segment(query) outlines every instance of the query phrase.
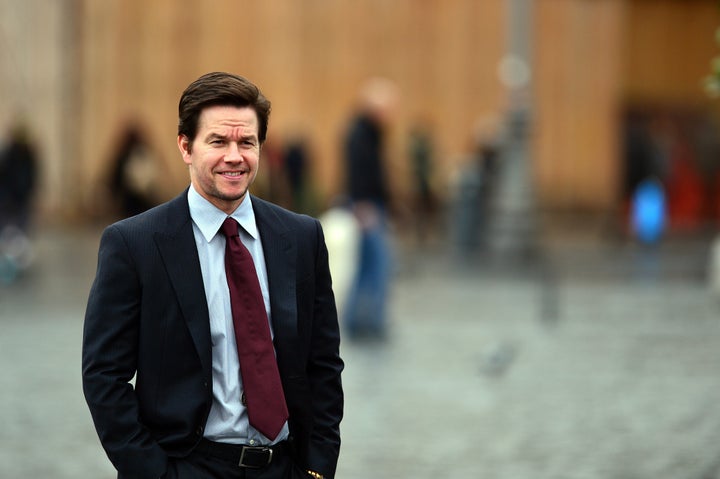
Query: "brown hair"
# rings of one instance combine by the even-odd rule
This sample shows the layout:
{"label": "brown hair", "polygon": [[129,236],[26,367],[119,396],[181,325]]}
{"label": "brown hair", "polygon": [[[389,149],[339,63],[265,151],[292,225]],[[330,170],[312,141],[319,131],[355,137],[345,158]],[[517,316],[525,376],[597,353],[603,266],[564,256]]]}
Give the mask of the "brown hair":
{"label": "brown hair", "polygon": [[187,137],[191,146],[197,133],[199,117],[203,109],[211,106],[224,105],[252,108],[256,112],[258,119],[258,138],[261,144],[265,141],[271,107],[271,103],[260,91],[258,87],[244,77],[224,72],[212,72],[201,76],[187,87],[180,98],[178,109],[179,113],[178,135],[183,135]]}

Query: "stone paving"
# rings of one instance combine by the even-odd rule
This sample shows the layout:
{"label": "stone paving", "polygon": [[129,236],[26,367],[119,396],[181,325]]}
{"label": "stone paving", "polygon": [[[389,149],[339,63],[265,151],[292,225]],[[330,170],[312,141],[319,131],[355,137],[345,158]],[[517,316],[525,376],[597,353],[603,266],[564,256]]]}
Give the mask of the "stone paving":
{"label": "stone paving", "polygon": [[[645,253],[612,245],[604,248],[559,248],[549,252],[555,282],[549,288],[537,271],[515,274],[466,262],[463,267],[441,254],[404,255],[393,289],[391,335],[386,343],[342,343],[345,362],[346,417],[342,425],[343,447],[337,477],[341,479],[380,478],[604,479],[720,479],[720,304],[703,283],[704,245]],[[115,475],[99,445],[80,391],[80,342],[84,305],[93,273],[97,243],[97,231],[55,232],[38,235],[35,270],[15,284],[0,287],[0,360],[5,367],[0,379],[0,478],[109,479]]]}

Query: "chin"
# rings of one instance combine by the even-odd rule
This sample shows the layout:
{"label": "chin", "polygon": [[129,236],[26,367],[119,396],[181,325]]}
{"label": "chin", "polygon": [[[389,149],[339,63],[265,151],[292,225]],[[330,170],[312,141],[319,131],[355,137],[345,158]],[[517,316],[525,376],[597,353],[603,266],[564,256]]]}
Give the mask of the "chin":
{"label": "chin", "polygon": [[238,201],[244,198],[247,194],[248,190],[244,189],[243,191],[239,192],[230,192],[224,195],[223,194],[223,199],[227,201]]}

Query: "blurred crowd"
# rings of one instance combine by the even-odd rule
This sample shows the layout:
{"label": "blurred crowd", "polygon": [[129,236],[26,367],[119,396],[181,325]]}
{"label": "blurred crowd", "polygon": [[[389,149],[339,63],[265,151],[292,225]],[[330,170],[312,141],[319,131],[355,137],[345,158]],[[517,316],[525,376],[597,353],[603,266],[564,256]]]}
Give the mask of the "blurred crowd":
{"label": "blurred crowd", "polygon": [[[491,115],[479,115],[476,124],[467,126],[468,140],[463,158],[451,162],[459,166],[440,183],[438,176],[447,174],[442,154],[437,148],[431,119],[415,119],[407,128],[403,153],[409,189],[401,194],[391,186],[397,182],[389,165],[399,160],[389,157],[388,143],[402,107],[400,88],[387,78],[371,78],[359,92],[353,110],[348,112],[339,155],[342,184],[333,198],[321,198],[310,133],[298,131],[281,137],[271,135],[262,150],[264,164],[255,193],[287,208],[318,217],[322,221],[328,246],[338,308],[349,339],[379,341],[388,336],[388,302],[396,269],[398,233],[408,254],[420,255],[432,247],[456,254],[461,260],[487,254],[500,215],[499,198],[513,188],[508,185],[530,182],[528,170],[511,171],[510,161],[531,163],[529,157],[510,159],[514,144],[524,140],[512,131],[512,121]],[[714,225],[720,213],[720,144],[718,130],[709,118],[683,112],[671,114],[647,109],[629,112],[623,122],[623,187],[618,222],[624,224],[627,237],[649,245],[660,242],[669,229],[697,222]],[[0,283],[11,283],[31,267],[34,202],[42,162],[28,125],[19,121],[11,127],[0,144]],[[161,202],[162,171],[165,165],[140,121],[127,123],[118,134],[97,189],[106,221],[135,215]]]}

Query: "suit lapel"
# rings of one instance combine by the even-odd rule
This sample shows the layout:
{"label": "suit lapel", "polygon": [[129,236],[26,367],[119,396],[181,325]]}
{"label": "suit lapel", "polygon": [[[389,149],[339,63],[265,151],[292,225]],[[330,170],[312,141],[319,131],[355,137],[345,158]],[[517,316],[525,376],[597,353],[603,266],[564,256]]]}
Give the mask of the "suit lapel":
{"label": "suit lapel", "polygon": [[167,228],[154,234],[154,238],[161,255],[170,280],[175,291],[180,307],[205,371],[209,373],[212,367],[210,330],[208,309],[189,209],[186,191],[169,203],[168,221]]}
{"label": "suit lapel", "polygon": [[275,336],[275,342],[281,341],[286,333],[297,331],[297,305],[295,300],[296,294],[296,250],[297,246],[280,218],[267,203],[253,196],[252,201],[256,219],[262,242],[268,277],[271,311],[271,319]]}
{"label": "suit lapel", "polygon": [[[186,191],[168,204],[168,222],[165,229],[155,232],[154,238],[171,282],[175,291],[180,307],[205,371],[212,371],[211,345],[208,309],[187,199]],[[266,202],[253,196],[253,206],[262,241],[267,271],[273,329],[275,333],[275,341],[292,341],[297,330],[296,277],[296,245],[281,219]]]}

